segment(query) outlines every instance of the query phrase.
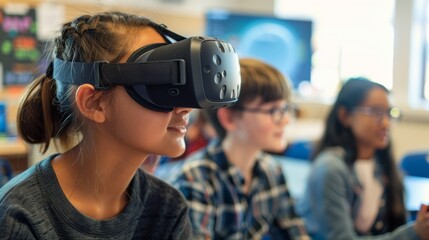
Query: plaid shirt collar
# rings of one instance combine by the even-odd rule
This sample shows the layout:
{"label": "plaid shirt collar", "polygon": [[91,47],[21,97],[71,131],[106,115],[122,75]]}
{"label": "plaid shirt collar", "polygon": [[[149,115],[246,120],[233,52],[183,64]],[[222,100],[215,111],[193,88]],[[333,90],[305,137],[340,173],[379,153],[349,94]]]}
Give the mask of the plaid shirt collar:
{"label": "plaid shirt collar", "polygon": [[[236,186],[242,186],[245,182],[244,177],[240,170],[229,162],[222,147],[220,142],[217,140],[212,140],[212,141],[207,148],[206,154],[206,158],[211,160],[215,162],[218,167],[223,171],[229,173],[230,178],[238,185]],[[252,178],[257,178],[265,173],[261,166],[260,161],[268,155],[262,151],[258,156],[253,167]]]}

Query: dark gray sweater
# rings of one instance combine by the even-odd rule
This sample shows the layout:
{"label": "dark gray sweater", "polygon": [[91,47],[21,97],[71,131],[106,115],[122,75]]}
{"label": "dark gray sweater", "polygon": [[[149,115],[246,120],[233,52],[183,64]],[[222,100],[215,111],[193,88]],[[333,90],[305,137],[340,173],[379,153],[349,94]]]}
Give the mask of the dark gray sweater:
{"label": "dark gray sweater", "polygon": [[54,156],[51,156],[17,176],[0,189],[0,239],[158,239],[191,239],[191,229],[186,202],[180,193],[168,184],[140,170],[135,175],[129,189],[130,201],[122,213],[112,219],[99,221],[83,215],[76,210],[67,199],[61,189],[51,163]]}

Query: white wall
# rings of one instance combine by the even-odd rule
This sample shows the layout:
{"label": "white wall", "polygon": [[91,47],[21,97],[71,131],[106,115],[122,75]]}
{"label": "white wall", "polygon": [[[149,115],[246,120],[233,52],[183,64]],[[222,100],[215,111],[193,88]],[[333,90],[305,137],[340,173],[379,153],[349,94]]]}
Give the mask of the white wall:
{"label": "white wall", "polygon": [[[420,16],[418,13],[424,0],[391,0],[396,2],[394,24],[395,30],[394,41],[393,74],[393,83],[392,96],[396,103],[404,113],[403,120],[394,124],[391,131],[394,148],[394,154],[398,160],[406,153],[410,151],[426,150],[429,151],[429,113],[422,104],[416,103],[410,107],[410,102],[417,94],[410,93],[411,88],[421,87],[418,83],[418,75],[421,70],[420,63],[414,59],[422,50],[418,48],[419,42],[417,41],[419,26],[416,22]],[[320,134],[322,125],[316,121],[323,121],[330,107],[330,101],[302,99],[297,99],[303,111],[303,117],[311,119],[311,121],[316,122],[317,127],[313,129],[315,135]],[[367,18],[366,12],[361,10],[358,14],[362,14],[362,18]],[[310,135],[307,130],[303,130],[305,136]],[[316,0],[306,0],[306,2],[313,2]],[[331,7],[334,1],[329,1]],[[294,136],[300,134],[294,132]],[[278,3],[284,0],[277,0]],[[344,4],[346,1],[340,1]],[[335,11],[335,9],[330,10]]]}
{"label": "white wall", "polygon": [[[414,151],[429,151],[429,121],[411,120],[401,121],[392,123],[391,134],[393,145],[393,153],[398,162],[407,152]],[[304,120],[302,124],[298,124],[297,128],[291,130],[291,138],[296,139],[305,137],[313,139],[317,139],[322,134],[324,126],[324,120],[331,106],[325,104],[311,103],[300,103]]]}

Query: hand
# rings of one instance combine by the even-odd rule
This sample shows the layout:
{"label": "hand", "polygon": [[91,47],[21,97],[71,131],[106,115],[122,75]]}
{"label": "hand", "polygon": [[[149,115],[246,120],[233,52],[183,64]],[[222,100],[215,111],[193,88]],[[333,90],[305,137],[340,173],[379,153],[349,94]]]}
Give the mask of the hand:
{"label": "hand", "polygon": [[417,216],[415,223],[414,228],[421,240],[429,240],[429,206],[424,204],[422,204],[418,213]]}

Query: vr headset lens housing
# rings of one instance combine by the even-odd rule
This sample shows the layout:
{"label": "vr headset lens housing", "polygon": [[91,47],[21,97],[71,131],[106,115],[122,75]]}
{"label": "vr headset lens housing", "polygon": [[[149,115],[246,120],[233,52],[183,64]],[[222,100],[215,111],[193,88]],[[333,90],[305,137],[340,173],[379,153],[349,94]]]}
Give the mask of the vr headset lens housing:
{"label": "vr headset lens housing", "polygon": [[135,51],[130,57],[126,63],[116,64],[103,62],[85,63],[63,61],[55,57],[53,64],[53,77],[58,81],[79,85],[85,83],[90,83],[97,89],[105,89],[115,85],[123,85],[131,97],[144,107],[157,111],[167,112],[176,107],[207,108],[217,108],[231,105],[238,100],[241,82],[238,56],[232,46],[227,42],[208,37],[198,37],[184,38],[164,28],[169,37],[180,37],[184,39],[174,43],[158,44],[149,45]]}

